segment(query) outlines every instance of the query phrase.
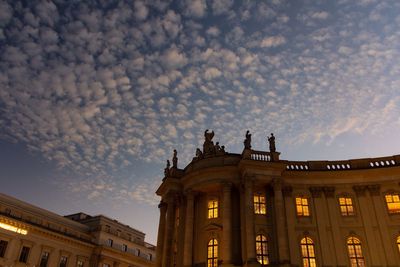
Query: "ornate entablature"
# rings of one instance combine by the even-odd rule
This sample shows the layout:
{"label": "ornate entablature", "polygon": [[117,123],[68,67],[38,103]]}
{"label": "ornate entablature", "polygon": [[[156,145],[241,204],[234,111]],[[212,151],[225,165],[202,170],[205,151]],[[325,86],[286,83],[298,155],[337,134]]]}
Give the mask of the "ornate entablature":
{"label": "ornate entablature", "polygon": [[168,163],[163,181],[157,191],[162,200],[157,252],[157,267],[218,266],[294,266],[397,266],[400,261],[400,156],[332,161],[294,161],[282,160],[276,146],[276,137],[271,133],[266,139],[269,151],[254,150],[250,131],[245,132],[242,153],[227,153],[224,147],[213,141],[214,131],[205,130],[203,149],[197,148],[196,155],[188,165],[181,169],[177,165],[177,151],[173,153],[172,164]]}

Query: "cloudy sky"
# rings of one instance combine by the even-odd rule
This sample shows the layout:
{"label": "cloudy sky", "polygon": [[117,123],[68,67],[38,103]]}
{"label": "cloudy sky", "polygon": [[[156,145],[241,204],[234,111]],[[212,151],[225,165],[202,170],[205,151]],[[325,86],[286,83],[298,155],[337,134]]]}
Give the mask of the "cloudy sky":
{"label": "cloudy sky", "polygon": [[137,0],[51,0],[45,1],[1,0],[0,5],[0,179],[2,192],[61,214],[83,211],[92,214],[104,214],[145,232],[149,241],[155,244],[158,219],[157,198],[154,193],[161,180],[166,159],[171,158],[173,149],[177,148],[180,168],[188,163],[202,143],[204,129],[214,129],[215,137],[230,152],[241,152],[246,129],[253,134],[253,149],[267,150],[266,135],[274,131],[282,158],[294,160],[327,159],[342,159],[400,154],[399,128],[400,80],[400,1],[350,0],[327,1],[251,0],[242,2],[230,0],[147,1]]}

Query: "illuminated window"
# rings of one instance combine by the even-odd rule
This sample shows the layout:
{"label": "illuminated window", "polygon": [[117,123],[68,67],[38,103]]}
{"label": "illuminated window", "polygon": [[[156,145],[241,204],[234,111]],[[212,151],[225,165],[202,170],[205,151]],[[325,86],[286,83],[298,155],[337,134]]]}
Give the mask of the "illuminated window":
{"label": "illuminated window", "polygon": [[297,216],[310,216],[309,208],[308,199],[303,197],[296,197],[296,206]]}
{"label": "illuminated window", "polygon": [[218,200],[214,200],[216,199],[208,201],[208,218],[218,218]]}
{"label": "illuminated window", "polygon": [[364,256],[363,258],[362,252],[361,243],[359,239],[354,237],[349,237],[347,240],[347,244],[350,261],[351,267],[364,267],[365,265]]}
{"label": "illuminated window", "polygon": [[339,201],[340,211],[342,216],[350,216],[354,215],[354,210],[352,200],[350,197],[339,197]]}
{"label": "illuminated window", "polygon": [[77,267],[84,267],[84,262],[82,260],[78,260],[77,263]]}
{"label": "illuminated window", "polygon": [[216,239],[212,239],[208,242],[207,249],[207,267],[217,267],[218,265],[218,243]]}
{"label": "illuminated window", "polygon": [[47,267],[49,257],[49,253],[47,252],[43,252],[41,257],[40,266],[41,267]]}
{"label": "illuminated window", "polygon": [[305,267],[316,267],[316,259],[315,255],[314,244],[313,240],[309,237],[305,237],[301,239],[301,249],[303,265]]}
{"label": "illuminated window", "polygon": [[258,262],[262,265],[269,265],[268,250],[267,238],[263,235],[257,235],[256,238],[256,250],[257,258]]}
{"label": "illuminated window", "polygon": [[65,256],[61,256],[60,260],[59,267],[66,267],[67,265],[67,259],[69,259]]}
{"label": "illuminated window", "polygon": [[1,240],[0,243],[0,256],[1,258],[4,257],[8,244],[8,242],[4,240]]}
{"label": "illuminated window", "polygon": [[400,213],[400,197],[398,193],[394,193],[390,194],[386,194],[385,197],[386,202],[389,213]]}
{"label": "illuminated window", "polygon": [[266,199],[264,195],[258,193],[254,195],[254,208],[255,214],[266,214]]}
{"label": "illuminated window", "polygon": [[398,236],[397,239],[397,245],[399,253],[400,253],[400,236]]}
{"label": "illuminated window", "polygon": [[20,256],[19,258],[19,262],[21,262],[26,263],[29,255],[30,249],[30,247],[23,246],[21,250]]}

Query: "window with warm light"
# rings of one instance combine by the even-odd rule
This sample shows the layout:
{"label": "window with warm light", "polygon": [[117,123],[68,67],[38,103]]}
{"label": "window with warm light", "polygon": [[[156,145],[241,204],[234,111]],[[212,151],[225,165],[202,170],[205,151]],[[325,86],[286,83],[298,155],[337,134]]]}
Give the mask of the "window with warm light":
{"label": "window with warm light", "polygon": [[209,220],[211,218],[218,218],[218,200],[214,199],[213,200],[209,200],[208,203],[208,216]]}
{"label": "window with warm light", "polygon": [[306,267],[316,267],[316,258],[315,253],[314,244],[313,240],[309,237],[305,237],[301,239],[301,250],[303,266]]}
{"label": "window with warm light", "polygon": [[309,203],[308,198],[302,197],[296,197],[296,208],[297,216],[310,216],[309,207]]}
{"label": "window with warm light", "polygon": [[362,251],[361,243],[359,239],[355,237],[350,237],[347,239],[348,255],[349,253],[350,262],[350,266],[353,267],[364,267],[365,265],[365,261],[363,256]]}
{"label": "window with warm light", "polygon": [[400,253],[400,236],[398,236],[397,239],[397,245],[399,253]]}
{"label": "window with warm light", "polygon": [[218,265],[218,243],[216,239],[212,239],[208,242],[207,249],[207,267],[217,267]]}
{"label": "window with warm light", "polygon": [[353,216],[354,214],[354,209],[352,201],[353,200],[349,197],[339,197],[339,201],[340,211],[342,216]]}
{"label": "window with warm light", "polygon": [[266,214],[266,199],[265,195],[259,193],[255,193],[257,194],[254,194],[254,210],[255,214]]}
{"label": "window with warm light", "polygon": [[267,265],[269,264],[268,251],[268,247],[267,238],[263,235],[257,235],[256,238],[256,251],[257,261],[262,265]]}
{"label": "window with warm light", "polygon": [[385,195],[386,205],[387,203],[388,212],[392,214],[399,213],[400,213],[400,195],[397,193],[391,193]]}

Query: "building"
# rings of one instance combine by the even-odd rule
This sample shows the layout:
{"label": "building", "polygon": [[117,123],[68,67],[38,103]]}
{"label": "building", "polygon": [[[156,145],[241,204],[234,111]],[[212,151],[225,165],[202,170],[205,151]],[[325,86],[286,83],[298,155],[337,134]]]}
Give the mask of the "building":
{"label": "building", "polygon": [[82,213],[70,215],[64,217],[0,193],[0,267],[16,267],[20,266],[41,267],[146,267],[155,265],[155,247],[145,242],[145,234],[119,222],[102,215],[92,216]]}
{"label": "building", "polygon": [[160,205],[160,219],[157,246],[157,267],[186,266],[206,267],[231,266],[400,266],[400,155],[380,158],[372,158],[336,161],[293,161],[281,160],[275,148],[275,139],[273,135],[269,138],[270,152],[258,151],[251,148],[251,134],[247,132],[242,154],[226,153],[223,147],[214,144],[212,140],[214,133],[206,131],[203,150],[197,149],[196,156],[184,169],[178,168],[175,152],[172,167],[167,166],[164,178],[156,193],[162,197]]}

